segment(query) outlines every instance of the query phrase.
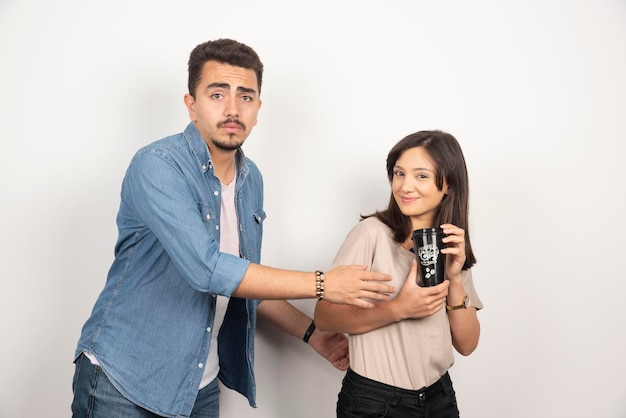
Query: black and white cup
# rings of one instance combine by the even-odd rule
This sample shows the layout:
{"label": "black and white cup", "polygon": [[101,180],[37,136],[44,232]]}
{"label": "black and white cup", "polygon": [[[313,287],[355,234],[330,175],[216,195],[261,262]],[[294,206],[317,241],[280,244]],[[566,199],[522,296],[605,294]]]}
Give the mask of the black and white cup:
{"label": "black and white cup", "polygon": [[[445,248],[445,244],[441,241],[444,235],[442,228],[425,228],[412,231],[412,238],[414,245],[414,250],[419,268],[418,279],[418,284],[424,287],[434,286],[443,282],[444,278],[445,262],[445,254],[441,254],[441,249]],[[419,279],[421,276],[421,284]]]}

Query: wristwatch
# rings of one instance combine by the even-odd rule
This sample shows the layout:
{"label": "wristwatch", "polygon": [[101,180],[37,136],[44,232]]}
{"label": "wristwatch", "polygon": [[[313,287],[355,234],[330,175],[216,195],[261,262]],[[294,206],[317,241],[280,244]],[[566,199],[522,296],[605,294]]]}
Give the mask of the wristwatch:
{"label": "wristwatch", "polygon": [[449,311],[461,309],[465,309],[468,307],[469,307],[470,302],[468,293],[466,294],[464,298],[462,304],[453,306],[447,305],[447,311]]}

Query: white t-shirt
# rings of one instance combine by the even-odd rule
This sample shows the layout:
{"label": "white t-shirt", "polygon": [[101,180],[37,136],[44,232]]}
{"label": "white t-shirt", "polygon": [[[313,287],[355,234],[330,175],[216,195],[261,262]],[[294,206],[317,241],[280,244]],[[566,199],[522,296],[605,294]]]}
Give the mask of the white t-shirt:
{"label": "white t-shirt", "polygon": [[[220,224],[220,252],[227,253],[239,256],[239,246],[238,223],[237,215],[235,207],[235,183],[234,179],[230,184],[226,185],[222,184],[222,194]],[[212,337],[209,354],[206,363],[202,380],[199,387],[202,388],[212,382],[217,376],[219,372],[219,363],[217,338],[219,334],[219,330],[223,322],[228,304],[229,298],[225,296],[217,295],[210,295],[216,298],[216,306]]]}

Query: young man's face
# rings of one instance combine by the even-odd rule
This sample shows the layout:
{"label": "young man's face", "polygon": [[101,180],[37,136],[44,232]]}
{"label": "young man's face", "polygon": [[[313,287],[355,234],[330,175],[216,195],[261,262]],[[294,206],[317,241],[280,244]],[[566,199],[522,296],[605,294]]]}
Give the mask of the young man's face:
{"label": "young man's face", "polygon": [[241,147],[257,122],[257,115],[261,105],[256,74],[253,70],[229,65],[212,61],[204,63],[200,81],[196,89],[195,99],[189,94],[185,94],[185,102],[191,119],[207,144],[210,152],[233,151]]}

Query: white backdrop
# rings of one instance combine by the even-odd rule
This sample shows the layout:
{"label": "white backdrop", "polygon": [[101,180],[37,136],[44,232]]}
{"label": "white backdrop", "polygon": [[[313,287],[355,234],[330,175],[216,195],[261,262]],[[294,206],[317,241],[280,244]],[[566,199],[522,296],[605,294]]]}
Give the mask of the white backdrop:
{"label": "white backdrop", "polygon": [[[237,2],[169,1],[0,0],[0,216],[0,418],[70,416],[73,351],[81,328],[103,284],[112,257],[120,182],[131,156],[141,145],[182,130],[189,120],[183,105],[188,54],[198,42],[231,36],[256,48],[266,67],[259,124],[243,148],[265,173],[267,213],[263,259],[267,265],[306,270],[327,268],[343,238],[361,214],[385,206],[389,195],[384,171],[386,153],[395,142],[412,131],[439,128],[453,133],[463,146],[469,166],[471,186],[471,230],[478,261],[473,277],[486,307],[480,314],[483,337],[475,354],[458,360],[451,371],[463,417],[625,417],[626,287],[622,265],[626,230],[624,194],[626,137],[626,4],[623,0],[439,1],[241,1]],[[242,396],[224,390],[222,417],[332,418],[342,375],[301,342],[261,323],[257,343],[258,409],[251,409]],[[296,301],[297,306],[312,314],[313,301]]]}

